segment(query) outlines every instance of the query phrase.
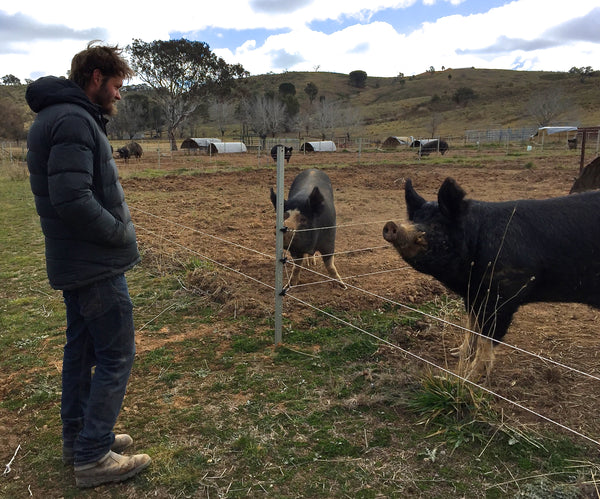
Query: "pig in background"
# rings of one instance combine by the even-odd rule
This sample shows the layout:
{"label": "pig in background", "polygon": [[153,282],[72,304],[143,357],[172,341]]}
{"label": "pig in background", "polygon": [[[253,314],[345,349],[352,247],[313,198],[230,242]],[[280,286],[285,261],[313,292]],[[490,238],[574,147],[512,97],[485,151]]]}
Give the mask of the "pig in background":
{"label": "pig in background", "polygon": [[141,146],[136,142],[133,141],[118,149],[117,150],[118,158],[123,159],[127,162],[131,157],[135,157],[136,159],[140,159],[143,154],[143,150]]}
{"label": "pig in background", "polygon": [[[305,264],[309,257],[314,257],[317,251],[321,254],[324,264],[330,276],[337,281],[342,288],[347,288],[335,267],[334,260],[336,227],[336,214],[333,197],[333,189],[329,178],[322,170],[310,169],[302,172],[296,176],[291,185],[288,196],[284,203],[284,223],[288,230],[284,234],[284,248],[288,250],[294,260]],[[297,284],[299,279],[300,265],[293,265],[290,281],[292,285]],[[271,187],[270,194],[271,200],[275,209],[277,205],[276,194]]]}
{"label": "pig in background", "polygon": [[279,146],[283,147],[284,157],[286,163],[289,163],[289,161],[292,155],[293,149],[293,147],[283,146],[280,144],[273,146],[270,152],[272,158],[276,163],[277,159],[277,149]]}
{"label": "pig in background", "polygon": [[472,380],[490,374],[493,361],[493,347],[504,338],[514,314],[521,305],[534,302],[577,302],[600,308],[600,192],[589,192],[542,200],[519,200],[500,202],[486,202],[467,199],[465,192],[452,178],[447,178],[439,189],[437,201],[427,201],[416,192],[409,178],[405,184],[405,197],[409,222],[398,225],[391,221],[384,225],[383,238],[392,244],[406,262],[419,271],[431,275],[463,298],[471,329],[482,334],[481,336],[467,332],[459,351],[459,371]]}

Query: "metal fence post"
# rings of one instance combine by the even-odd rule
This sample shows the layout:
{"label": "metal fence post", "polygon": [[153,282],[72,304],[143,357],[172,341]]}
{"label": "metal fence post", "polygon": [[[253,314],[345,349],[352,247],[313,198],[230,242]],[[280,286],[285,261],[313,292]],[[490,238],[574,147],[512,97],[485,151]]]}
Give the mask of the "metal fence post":
{"label": "metal fence post", "polygon": [[284,258],[283,251],[284,211],[284,151],[283,146],[279,145],[277,149],[276,204],[276,247],[275,280],[275,326],[274,343],[276,345],[282,342],[282,319],[283,297],[284,292],[283,287],[283,272]]}

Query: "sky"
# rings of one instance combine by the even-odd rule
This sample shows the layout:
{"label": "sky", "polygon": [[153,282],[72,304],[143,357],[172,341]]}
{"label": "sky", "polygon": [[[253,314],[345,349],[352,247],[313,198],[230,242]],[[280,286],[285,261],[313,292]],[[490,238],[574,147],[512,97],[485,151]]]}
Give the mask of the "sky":
{"label": "sky", "polygon": [[466,67],[520,70],[567,71],[574,66],[600,69],[600,2],[596,0],[223,0],[179,0],[174,4],[136,1],[87,3],[85,10],[79,2],[60,0],[0,1],[0,77],[13,74],[23,82],[47,75],[66,76],[73,54],[85,48],[88,42],[95,39],[124,48],[136,38],[146,42],[184,38],[208,43],[213,52],[230,64],[239,63],[252,75],[290,71],[323,71],[347,74],[356,70],[365,71],[368,76],[392,77],[401,74],[409,76],[427,71]]}

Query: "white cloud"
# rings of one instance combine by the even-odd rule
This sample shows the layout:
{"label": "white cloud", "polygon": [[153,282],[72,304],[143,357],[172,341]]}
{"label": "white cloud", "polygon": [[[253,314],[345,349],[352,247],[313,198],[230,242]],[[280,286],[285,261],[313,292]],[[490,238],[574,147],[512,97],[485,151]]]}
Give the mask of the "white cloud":
{"label": "white cloud", "polygon": [[[3,17],[19,14],[19,20],[31,22],[28,32],[30,42],[0,37],[0,71],[23,79],[45,74],[65,74],[72,56],[86,46],[88,40],[82,34],[104,33],[106,42],[126,46],[134,38],[150,41],[169,38],[169,33],[200,31],[208,26],[237,30],[264,28],[280,31],[263,41],[247,40],[235,48],[210,47],[229,63],[240,63],[253,74],[291,70],[312,71],[318,66],[320,70],[346,73],[360,68],[373,76],[394,76],[401,72],[407,75],[421,73],[431,67],[481,67],[507,69],[567,70],[573,66],[594,66],[600,58],[600,41],[593,27],[598,25],[596,17],[587,18],[587,24],[578,19],[598,7],[597,0],[580,0],[572,8],[561,0],[514,0],[483,14],[467,15],[449,15],[435,19],[441,5],[459,5],[462,0],[318,0],[223,0],[216,2],[181,1],[171,8],[144,6],[134,2],[121,2],[118,9],[96,9],[92,16],[62,0],[44,2],[38,0],[11,4],[0,10],[0,25],[3,33],[9,32],[1,23]],[[432,19],[412,32],[400,33],[388,22],[370,22],[372,14],[383,9],[410,7],[418,2],[431,6]],[[312,20],[344,20],[343,28],[328,35],[308,28]],[[356,19],[356,23],[349,26],[348,19]]]}

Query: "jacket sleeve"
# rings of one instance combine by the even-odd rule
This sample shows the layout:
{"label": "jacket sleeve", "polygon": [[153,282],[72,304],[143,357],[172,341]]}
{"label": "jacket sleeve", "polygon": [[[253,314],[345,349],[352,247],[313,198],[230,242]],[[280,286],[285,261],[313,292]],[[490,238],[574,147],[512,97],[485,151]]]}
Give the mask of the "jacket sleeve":
{"label": "jacket sleeve", "polygon": [[94,171],[96,144],[95,131],[90,123],[84,118],[75,114],[68,114],[57,120],[52,127],[52,141],[48,163],[48,185],[50,201],[59,216],[73,233],[79,238],[108,246],[125,246],[135,240],[135,231],[127,226],[132,222],[125,223],[114,216],[101,202],[97,191],[99,183],[94,177]]}

